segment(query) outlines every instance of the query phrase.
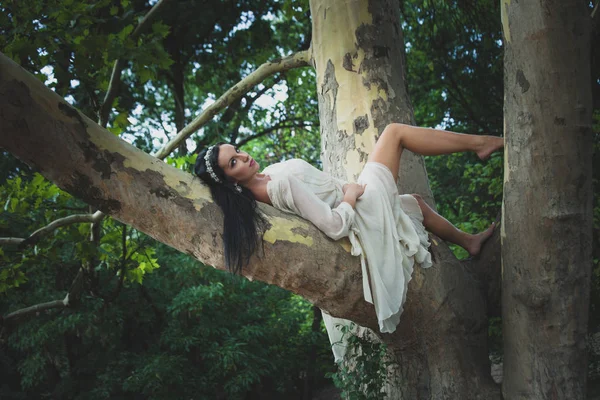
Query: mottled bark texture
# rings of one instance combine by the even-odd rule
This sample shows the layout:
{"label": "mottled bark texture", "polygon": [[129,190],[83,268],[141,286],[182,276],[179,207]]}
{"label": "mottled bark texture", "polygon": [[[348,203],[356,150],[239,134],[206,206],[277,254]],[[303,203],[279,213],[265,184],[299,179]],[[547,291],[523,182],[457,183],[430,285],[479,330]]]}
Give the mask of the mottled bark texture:
{"label": "mottled bark texture", "polygon": [[[213,203],[208,190],[198,179],[143,152],[116,137],[84,116],[35,78],[5,56],[0,54],[0,147],[10,152],[37,170],[48,179],[73,195],[119,220],[146,233],[160,241],[191,255],[205,263],[223,269],[222,238],[222,215],[217,205]],[[254,257],[249,268],[244,271],[246,277],[274,284],[301,295],[321,308],[370,327],[376,326],[376,317],[372,306],[363,300],[359,260],[349,254],[348,241],[332,242],[311,224],[294,216],[282,213],[269,206],[262,206],[271,224],[264,237],[264,253]]]}
{"label": "mottled bark texture", "polygon": [[[407,92],[404,67],[403,35],[400,26],[398,2],[377,0],[333,1],[311,1],[311,11],[313,26],[312,61],[317,73],[317,89],[321,127],[323,169],[342,179],[356,180],[379,135],[389,122],[400,122],[414,125],[413,109]],[[434,199],[428,184],[423,159],[405,150],[399,175],[400,189],[405,193],[420,193],[431,205]]]}
{"label": "mottled bark texture", "polygon": [[587,368],[585,340],[588,316],[592,229],[592,153],[589,12],[585,2],[577,0],[543,0],[517,1],[503,0],[502,5],[502,19],[505,42],[505,131],[506,145],[502,234],[504,371],[503,396],[507,399],[585,399]]}
{"label": "mottled bark texture", "polygon": [[[404,79],[403,39],[397,2],[389,0],[365,1],[315,0],[310,2],[313,22],[312,62],[316,69],[322,141],[322,159],[326,170],[336,176],[353,180],[358,176],[384,127],[391,122],[414,123],[414,118]],[[389,399],[499,399],[499,388],[492,382],[488,357],[486,304],[482,289],[475,278],[453,256],[446,246],[437,239],[431,248],[435,258],[435,266],[429,270],[416,269],[409,287],[408,299],[396,333],[379,335],[388,345],[399,364],[395,371],[397,387],[388,388]],[[422,158],[404,151],[400,169],[400,191],[404,193],[420,193],[431,202],[432,198]]]}

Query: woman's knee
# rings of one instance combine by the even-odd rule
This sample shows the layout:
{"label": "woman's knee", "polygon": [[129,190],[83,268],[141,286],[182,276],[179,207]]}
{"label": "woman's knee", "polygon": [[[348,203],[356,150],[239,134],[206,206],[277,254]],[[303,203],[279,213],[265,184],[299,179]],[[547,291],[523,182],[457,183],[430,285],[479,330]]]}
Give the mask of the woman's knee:
{"label": "woman's knee", "polygon": [[381,137],[386,136],[393,136],[395,139],[400,140],[403,131],[405,126],[407,126],[405,124],[397,123],[391,123],[387,125],[386,126],[382,132],[382,133]]}
{"label": "woman's knee", "polygon": [[403,133],[404,132],[407,125],[396,122],[387,125],[386,126],[381,134],[382,137],[384,135],[389,136],[393,136],[395,140],[397,140],[400,144],[402,143],[402,139]]}

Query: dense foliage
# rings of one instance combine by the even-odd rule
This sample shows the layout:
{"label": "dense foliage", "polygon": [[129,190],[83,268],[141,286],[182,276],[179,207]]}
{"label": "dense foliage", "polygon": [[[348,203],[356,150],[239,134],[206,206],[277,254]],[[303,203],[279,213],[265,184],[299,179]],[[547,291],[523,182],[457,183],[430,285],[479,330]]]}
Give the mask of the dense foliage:
{"label": "dense foliage", "polygon": [[[278,288],[233,277],[203,265],[107,217],[95,229],[86,223],[66,225],[32,243],[0,247],[0,314],[6,318],[0,328],[0,398],[131,399],[302,398],[329,381],[323,377],[334,370],[327,339],[309,303]],[[156,1],[136,0],[83,0],[13,1],[0,0],[0,49],[93,119],[98,120],[104,108],[110,110],[107,129],[151,153],[229,88],[266,60],[307,48],[310,42],[310,17],[306,1],[245,0],[226,2],[217,0],[169,2],[136,38],[132,35]],[[502,134],[502,41],[498,4],[490,1],[403,0],[400,5],[406,42],[408,84],[418,124],[472,133]],[[166,161],[186,170],[193,162],[195,149],[218,140],[240,144],[264,165],[290,157],[301,157],[319,166],[318,115],[313,71],[300,68],[268,79],[212,120]],[[495,155],[484,164],[471,155],[461,154],[425,160],[439,211],[466,231],[480,231],[499,216],[502,193],[502,155]],[[0,237],[24,237],[60,218],[93,211],[6,153],[0,159]],[[594,252],[590,330],[596,332],[600,324],[600,199],[595,195]],[[356,370],[372,377],[358,380],[366,385],[382,380],[380,346],[371,350],[376,357]],[[105,104],[112,68],[116,59],[122,59],[122,74],[117,97]],[[69,293],[69,307],[55,307],[8,319],[12,312],[63,298]],[[600,99],[595,99],[595,168],[600,164]],[[359,397],[351,370],[333,377],[344,390]],[[490,330],[497,343],[500,333],[496,319]],[[600,71],[596,48],[593,71]],[[596,176],[593,193],[599,193],[600,185]]]}

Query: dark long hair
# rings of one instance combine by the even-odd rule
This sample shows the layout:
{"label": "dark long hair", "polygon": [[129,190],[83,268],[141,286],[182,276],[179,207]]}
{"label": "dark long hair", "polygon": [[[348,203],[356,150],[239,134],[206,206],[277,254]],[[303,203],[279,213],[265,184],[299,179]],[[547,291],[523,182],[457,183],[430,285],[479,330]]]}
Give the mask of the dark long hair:
{"label": "dark long hair", "polygon": [[213,200],[218,204],[224,214],[223,229],[223,235],[225,262],[228,269],[235,274],[240,274],[243,267],[247,265],[252,254],[256,251],[261,239],[260,233],[264,230],[266,223],[265,219],[258,209],[257,202],[251,191],[241,185],[241,193],[225,174],[218,164],[219,149],[223,142],[219,142],[212,149],[209,161],[213,171],[221,182],[216,182],[207,170],[205,158],[208,148],[203,150],[198,154],[194,169],[194,173],[204,181],[210,188]]}

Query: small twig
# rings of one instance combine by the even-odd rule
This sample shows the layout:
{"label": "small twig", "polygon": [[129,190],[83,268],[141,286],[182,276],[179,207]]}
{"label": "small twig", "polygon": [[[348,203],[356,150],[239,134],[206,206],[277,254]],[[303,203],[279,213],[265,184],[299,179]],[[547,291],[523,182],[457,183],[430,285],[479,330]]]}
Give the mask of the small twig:
{"label": "small twig", "polygon": [[242,140],[236,143],[237,146],[241,146],[246,144],[252,140],[253,140],[266,135],[278,129],[289,128],[300,128],[304,127],[313,126],[313,124],[307,123],[289,124],[280,123],[282,124],[277,124],[258,133],[245,138]]}
{"label": "small twig", "polygon": [[246,99],[247,101],[246,105],[244,107],[244,112],[248,112],[253,103],[269,90],[283,79],[284,78],[280,75],[262,89],[255,93],[255,95],[251,97]]}
{"label": "small twig", "polygon": [[185,140],[210,120],[221,110],[231,104],[245,94],[254,86],[273,74],[291,69],[305,66],[309,66],[310,55],[310,51],[306,50],[291,55],[281,59],[263,64],[249,75],[236,84],[228,90],[189,124],[185,127],[154,156],[160,159],[166,158],[169,154],[177,148],[181,142]]}

